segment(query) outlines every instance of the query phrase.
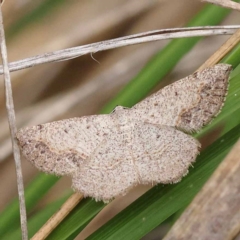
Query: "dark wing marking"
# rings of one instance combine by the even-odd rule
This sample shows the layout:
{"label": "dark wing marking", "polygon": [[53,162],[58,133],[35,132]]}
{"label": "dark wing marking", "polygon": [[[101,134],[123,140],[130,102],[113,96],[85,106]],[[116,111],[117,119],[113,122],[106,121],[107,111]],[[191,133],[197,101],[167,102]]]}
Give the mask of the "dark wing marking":
{"label": "dark wing marking", "polygon": [[75,118],[58,121],[25,128],[19,130],[16,136],[19,142],[19,144],[24,156],[33,163],[36,167],[45,172],[50,173],[54,173],[58,175],[62,175],[69,174],[77,169],[78,166],[87,159],[98,146],[114,129],[114,122],[111,115],[98,115],[94,116],[88,116],[79,118]]}
{"label": "dark wing marking", "polygon": [[141,119],[147,122],[155,124],[173,126],[188,132],[198,131],[205,125],[209,123],[220,111],[224,102],[228,87],[228,78],[231,70],[231,66],[226,64],[219,64],[195,73],[172,84],[167,86],[134,106],[129,112],[130,115],[132,113],[136,119]]}

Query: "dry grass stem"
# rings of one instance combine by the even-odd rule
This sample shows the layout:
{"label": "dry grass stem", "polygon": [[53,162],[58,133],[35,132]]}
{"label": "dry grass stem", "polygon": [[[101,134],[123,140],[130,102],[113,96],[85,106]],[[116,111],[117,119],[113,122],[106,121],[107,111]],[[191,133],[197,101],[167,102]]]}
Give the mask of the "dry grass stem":
{"label": "dry grass stem", "polygon": [[[81,56],[107,50],[121,47],[126,46],[155,41],[162,40],[180,38],[192,37],[207,36],[219,35],[234,34],[235,30],[240,28],[239,24],[234,26],[220,26],[216,27],[210,26],[200,27],[178,28],[167,29],[151,31],[119,38],[104,41],[86,45],[66,49],[53,52],[47,53],[33,57],[9,63],[9,71],[15,71],[35,66],[40,64],[54,62],[62,61],[72,59]],[[2,74],[2,68],[0,65],[0,74]]]}
{"label": "dry grass stem", "polygon": [[11,137],[13,154],[15,162],[16,172],[17,178],[18,192],[20,208],[20,218],[21,222],[22,238],[23,240],[27,240],[28,238],[27,222],[25,202],[24,193],[24,189],[22,172],[20,155],[20,151],[15,136],[17,131],[15,115],[12,91],[10,73],[8,67],[7,54],[7,50],[5,40],[5,36],[3,22],[1,7],[0,8],[0,31],[1,51],[3,66],[3,70],[5,89],[5,94],[6,106]]}
{"label": "dry grass stem", "polygon": [[69,197],[67,201],[63,204],[59,211],[54,214],[43,226],[31,239],[34,240],[38,240],[47,238],[47,237],[58,225],[72,210],[83,198],[83,195],[79,193],[75,193]]}
{"label": "dry grass stem", "polygon": [[240,229],[240,163],[239,159],[240,151],[240,139],[225,159],[220,165],[202,189],[174,225],[170,231],[163,240],[182,239],[215,239],[220,240],[233,239],[239,233]]}
{"label": "dry grass stem", "polygon": [[217,5],[221,6],[225,8],[228,8],[240,11],[240,4],[229,0],[202,0],[202,2],[207,2]]}
{"label": "dry grass stem", "polygon": [[237,30],[220,48],[197,70],[202,70],[207,67],[212,66],[219,62],[224,57],[239,43],[240,39],[240,30]]}

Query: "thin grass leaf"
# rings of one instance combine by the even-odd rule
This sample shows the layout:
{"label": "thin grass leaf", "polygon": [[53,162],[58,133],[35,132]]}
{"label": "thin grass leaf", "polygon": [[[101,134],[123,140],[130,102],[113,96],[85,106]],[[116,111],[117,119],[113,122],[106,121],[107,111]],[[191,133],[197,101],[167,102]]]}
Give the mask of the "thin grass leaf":
{"label": "thin grass leaf", "polygon": [[239,63],[240,50],[240,46],[239,44],[230,52],[232,53],[230,53],[224,58],[222,62],[231,64],[233,67],[234,69]]}

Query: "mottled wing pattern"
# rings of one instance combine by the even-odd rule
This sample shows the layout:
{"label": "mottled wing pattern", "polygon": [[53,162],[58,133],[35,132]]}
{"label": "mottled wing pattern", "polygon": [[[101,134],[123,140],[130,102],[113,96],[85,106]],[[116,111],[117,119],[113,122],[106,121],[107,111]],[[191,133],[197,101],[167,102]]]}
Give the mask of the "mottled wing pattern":
{"label": "mottled wing pattern", "polygon": [[73,175],[73,188],[78,191],[82,192],[85,196],[89,196],[93,197],[97,200],[102,200],[106,202],[120,195],[124,195],[131,188],[139,183],[137,172],[131,155],[129,149],[129,143],[127,143],[125,137],[125,133],[128,134],[130,129],[126,131],[115,132],[119,134],[109,135],[107,141],[105,141],[93,152],[88,161],[83,163],[79,169]]}
{"label": "mottled wing pattern", "polygon": [[21,149],[26,158],[32,162],[37,168],[45,172],[60,175],[70,174],[78,168],[106,138],[114,129],[114,122],[111,115],[95,115],[78,118],[75,118],[58,121],[25,128],[19,130],[16,136],[18,140]]}
{"label": "mottled wing pattern", "polygon": [[[199,152],[200,144],[197,140],[190,136],[169,126],[160,126],[146,123],[136,122],[132,129],[127,129],[118,133],[117,135],[109,135],[107,141],[105,141],[93,152],[88,161],[86,161],[80,166],[79,170],[73,173],[73,188],[78,191],[82,192],[86,196],[91,196],[98,200],[108,201],[119,195],[123,195],[132,187],[140,183],[144,184],[153,183],[173,183],[181,180],[181,178],[187,174],[189,166],[195,161],[196,157]],[[131,133],[131,139],[124,138]]]}
{"label": "mottled wing pattern", "polygon": [[196,139],[172,127],[166,126],[156,125],[145,123],[137,123],[134,129],[134,141],[132,145],[132,151],[140,179],[142,184],[153,183],[172,183],[180,181],[182,177],[188,173],[188,168],[195,160],[199,152],[200,144]]}
{"label": "mottled wing pattern", "polygon": [[232,66],[225,64],[219,64],[195,73],[172,84],[167,86],[134,106],[130,111],[134,118],[138,119],[142,119],[150,123],[164,125],[173,126],[188,132],[192,132],[200,130],[205,125],[209,123],[220,111],[223,105],[225,97],[227,93],[228,85],[228,79]]}

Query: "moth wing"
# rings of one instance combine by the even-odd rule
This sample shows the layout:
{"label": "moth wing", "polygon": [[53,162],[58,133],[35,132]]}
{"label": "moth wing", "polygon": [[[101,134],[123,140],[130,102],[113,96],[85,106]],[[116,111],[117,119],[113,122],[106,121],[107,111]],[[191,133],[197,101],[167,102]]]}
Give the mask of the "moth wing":
{"label": "moth wing", "polygon": [[[97,200],[102,200],[106,202],[120,195],[124,195],[132,187],[140,183],[144,184],[155,183],[172,183],[180,181],[182,177],[188,173],[188,169],[195,160],[200,148],[200,143],[192,137],[174,128],[167,126],[163,126],[137,122],[132,132],[128,132],[131,137],[126,139],[127,132],[122,133],[118,132],[108,137],[84,163],[80,167],[77,171],[72,173],[73,179],[73,188],[78,191],[82,192],[86,196],[94,197]],[[127,139],[131,139],[127,144]]]}
{"label": "moth wing", "polygon": [[114,127],[111,115],[94,115],[79,118],[75,118],[58,121],[25,128],[19,130],[16,136],[23,154],[31,162],[39,169],[47,173],[53,173],[57,175],[63,175],[72,173],[87,159],[103,140],[113,131]]}
{"label": "moth wing", "polygon": [[145,123],[138,123],[134,130],[134,141],[132,146],[132,150],[139,176],[140,182],[144,184],[153,183],[174,183],[180,181],[182,177],[188,173],[188,169],[195,160],[199,152],[200,144],[196,139],[174,128],[167,126],[162,126]]}
{"label": "moth wing", "polygon": [[195,73],[172,84],[165,87],[159,91],[137,104],[130,110],[134,118],[143,120],[150,123],[162,125],[173,126],[188,132],[192,132],[200,130],[205,125],[209,123],[220,111],[224,102],[228,87],[228,79],[231,69],[231,65],[223,64],[219,64]]}
{"label": "moth wing", "polygon": [[133,159],[129,151],[128,145],[126,143],[126,134],[118,132],[118,134],[109,135],[107,139],[100,144],[98,147],[92,154],[87,161],[85,161],[77,171],[73,173],[73,188],[77,191],[79,191],[84,194],[85,197],[89,196],[94,198],[97,200],[102,200],[106,202],[120,195],[126,194],[128,190],[139,183],[139,181],[135,165],[134,164]]}

